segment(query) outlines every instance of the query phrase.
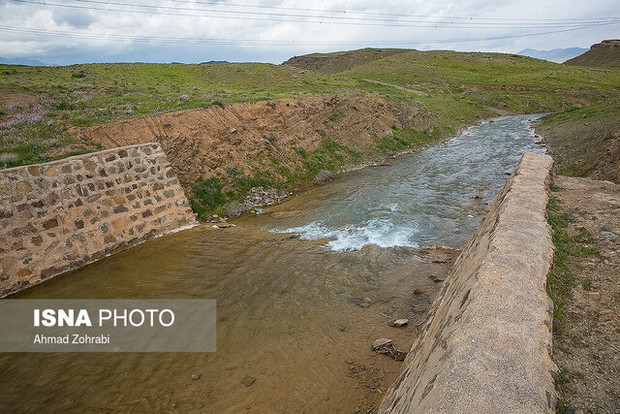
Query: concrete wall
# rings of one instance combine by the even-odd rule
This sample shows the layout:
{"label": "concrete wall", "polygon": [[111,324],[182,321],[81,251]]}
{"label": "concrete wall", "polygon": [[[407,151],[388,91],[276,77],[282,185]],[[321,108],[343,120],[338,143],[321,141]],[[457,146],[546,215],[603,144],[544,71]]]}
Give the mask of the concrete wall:
{"label": "concrete wall", "polygon": [[483,222],[457,260],[438,297],[434,302],[420,336],[412,348],[404,364],[404,370],[387,392],[379,412],[407,413],[554,413],[556,398],[552,374],[557,370],[551,359],[552,341],[552,303],[546,293],[546,278],[553,256],[551,232],[546,220],[546,208],[553,161],[548,155],[526,153],[517,166]]}
{"label": "concrete wall", "polygon": [[188,201],[160,145],[156,143],[112,149],[42,164],[0,170],[0,298],[59,274],[94,261],[106,255],[120,251],[143,241],[197,223]]}

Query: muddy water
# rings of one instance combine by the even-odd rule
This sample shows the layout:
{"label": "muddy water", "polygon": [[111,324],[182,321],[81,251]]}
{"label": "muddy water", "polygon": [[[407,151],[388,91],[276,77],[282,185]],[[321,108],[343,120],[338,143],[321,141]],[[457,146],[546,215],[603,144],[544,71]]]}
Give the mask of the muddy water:
{"label": "muddy water", "polygon": [[[492,133],[478,134],[475,128],[454,141],[384,167],[360,171],[303,194],[261,215],[238,220],[239,227],[219,230],[204,226],[157,239],[24,292],[20,298],[213,298],[218,301],[217,352],[176,354],[4,354],[0,356],[0,412],[60,411],[77,412],[353,412],[358,408],[364,412],[377,406],[383,393],[398,373],[401,364],[369,350],[374,338],[391,337],[399,349],[408,349],[417,334],[415,326],[421,319],[456,253],[451,250],[413,248],[429,242],[460,247],[471,234],[509,171],[523,151],[536,148],[525,117],[514,117],[477,127],[479,131],[489,125],[509,130],[497,141]],[[495,139],[490,148],[504,147],[503,155],[492,151],[493,162],[472,164],[467,160],[484,149],[483,140]],[[392,329],[386,323],[395,318],[410,318],[410,326]],[[294,229],[303,239],[278,233]],[[440,164],[443,153],[456,146],[456,150]],[[472,153],[464,152],[469,144],[478,148]],[[469,181],[476,167],[482,169]],[[490,177],[483,185],[477,179]]]}

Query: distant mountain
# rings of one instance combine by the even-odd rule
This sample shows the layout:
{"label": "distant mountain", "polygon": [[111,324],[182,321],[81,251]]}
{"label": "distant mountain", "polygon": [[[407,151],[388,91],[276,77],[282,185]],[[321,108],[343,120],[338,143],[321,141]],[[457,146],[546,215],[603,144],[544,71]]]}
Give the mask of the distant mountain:
{"label": "distant mountain", "polygon": [[37,60],[22,58],[8,58],[0,57],[0,64],[24,65],[31,66],[55,66],[57,65],[47,63]]}
{"label": "distant mountain", "polygon": [[605,40],[600,43],[594,45],[587,51],[583,54],[576,57],[565,62],[566,65],[586,66],[597,67],[620,68],[620,40]]}
{"label": "distant mountain", "polygon": [[546,50],[524,49],[516,54],[530,57],[554,62],[561,63],[567,60],[575,57],[587,51],[588,49],[574,47],[572,48],[566,48],[560,49]]}
{"label": "distant mountain", "polygon": [[227,61],[211,60],[212,61],[201,62],[199,63],[203,65],[208,64],[220,64],[231,63]]}

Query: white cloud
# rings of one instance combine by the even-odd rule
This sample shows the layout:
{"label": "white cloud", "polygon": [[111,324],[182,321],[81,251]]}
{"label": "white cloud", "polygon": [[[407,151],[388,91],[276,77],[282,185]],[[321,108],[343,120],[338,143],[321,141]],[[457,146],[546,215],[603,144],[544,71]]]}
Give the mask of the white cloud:
{"label": "white cloud", "polygon": [[[559,6],[557,2],[528,0],[501,2],[494,0],[435,1],[353,0],[306,1],[302,4],[290,0],[250,0],[218,1],[196,0],[192,2],[169,0],[110,0],[106,2],[77,2],[73,0],[50,0],[47,5],[0,0],[0,56],[34,58],[60,63],[73,63],[99,61],[181,61],[194,62],[215,59],[280,62],[290,56],[319,51],[345,50],[366,47],[406,47],[424,49],[484,50],[514,52],[524,48],[547,49],[578,46],[587,47],[604,39],[617,37],[620,17],[615,24],[565,32],[556,31],[570,29],[562,19],[585,19],[614,16],[617,12],[616,0],[592,2],[568,0]],[[417,27],[442,17],[451,23],[427,27]],[[190,38],[191,42],[170,42],[176,38]],[[537,36],[519,36],[542,32],[557,32]],[[122,7],[122,3],[143,6],[139,7]],[[536,27],[528,28],[511,26],[528,26],[537,23]],[[231,40],[252,42],[227,43]],[[332,24],[335,20],[346,24]],[[25,0],[38,3],[43,0]],[[106,9],[124,10],[111,12]],[[55,7],[48,4],[67,6]]]}

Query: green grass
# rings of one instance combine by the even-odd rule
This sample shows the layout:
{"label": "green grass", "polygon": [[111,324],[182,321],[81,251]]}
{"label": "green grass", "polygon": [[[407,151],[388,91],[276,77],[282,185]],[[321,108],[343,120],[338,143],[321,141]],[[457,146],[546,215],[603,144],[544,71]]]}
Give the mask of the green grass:
{"label": "green grass", "polygon": [[[574,264],[579,258],[601,256],[596,248],[587,245],[593,241],[588,232],[582,232],[574,236],[568,234],[569,224],[575,220],[572,214],[564,210],[557,198],[551,197],[547,208],[548,222],[552,226],[553,242],[556,249],[554,255],[552,267],[547,277],[547,293],[553,301],[553,340],[555,348],[562,348],[566,326],[567,308],[573,299],[572,290],[575,283],[574,270]],[[566,367],[560,367],[555,379],[555,386],[559,396],[555,412],[563,414],[574,412],[574,409],[563,401],[562,396],[568,392],[568,385],[572,376],[571,372]],[[590,290],[592,281],[587,279],[582,282],[582,287],[586,290]],[[556,191],[562,191],[556,187],[552,190]]]}
{"label": "green grass", "polygon": [[556,406],[556,414],[575,414],[575,409],[571,405],[562,400],[561,395],[564,393],[568,392],[568,385],[571,380],[573,375],[567,368],[563,367],[558,367],[558,372],[554,379],[556,391],[560,394]]}
{"label": "green grass", "polygon": [[421,146],[432,143],[438,140],[440,136],[439,129],[432,132],[426,131],[416,131],[410,128],[397,129],[393,127],[393,133],[384,137],[379,140],[379,148],[385,155],[392,153],[402,151],[407,149]]}
{"label": "green grass", "polygon": [[583,176],[615,180],[614,176],[603,169],[605,165],[617,161],[612,159],[614,155],[607,155],[608,151],[614,140],[620,139],[620,100],[610,101],[603,97],[599,97],[596,102],[589,105],[572,107],[543,117],[540,121],[540,128],[553,151],[558,173],[562,175],[575,176]]}
{"label": "green grass", "polygon": [[265,162],[264,168],[255,168],[248,174],[236,167],[229,167],[224,174],[190,184],[193,194],[190,198],[192,208],[199,218],[203,220],[214,214],[222,215],[226,213],[227,207],[242,202],[252,188],[258,187],[291,189],[300,184],[310,182],[323,171],[333,173],[345,166],[362,162],[362,157],[359,152],[325,138],[319,149],[309,152],[299,148],[295,149],[299,155],[299,164],[294,166],[288,166],[273,158]]}
{"label": "green grass", "polygon": [[46,95],[50,101],[50,109],[56,110],[56,116],[71,125],[79,126],[92,125],[133,116],[215,105],[230,102],[267,100],[302,95],[326,94],[347,87],[346,82],[338,82],[315,73],[277,65],[253,63],[239,63],[208,65],[182,65],[135,63],[120,63],[116,64],[93,64],[62,67],[34,67],[3,65],[3,74],[0,78],[0,90],[16,90],[20,92]]}
{"label": "green grass", "polygon": [[573,277],[570,266],[570,259],[576,255],[577,244],[567,233],[568,224],[574,220],[572,214],[562,211],[558,200],[552,197],[549,202],[547,211],[548,215],[548,222],[551,226],[553,234],[553,243],[556,249],[554,253],[553,263],[547,278],[547,292],[549,296],[553,301],[554,305],[553,313],[554,317],[553,324],[553,330],[555,335],[561,335],[566,315],[565,310],[567,305],[572,299],[571,289],[574,277]]}

